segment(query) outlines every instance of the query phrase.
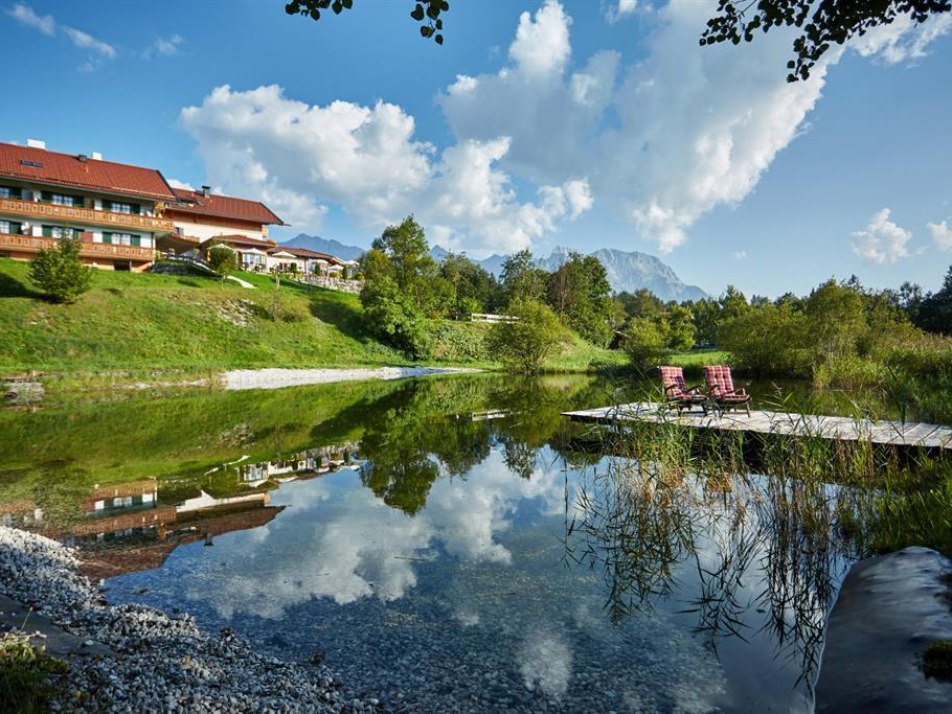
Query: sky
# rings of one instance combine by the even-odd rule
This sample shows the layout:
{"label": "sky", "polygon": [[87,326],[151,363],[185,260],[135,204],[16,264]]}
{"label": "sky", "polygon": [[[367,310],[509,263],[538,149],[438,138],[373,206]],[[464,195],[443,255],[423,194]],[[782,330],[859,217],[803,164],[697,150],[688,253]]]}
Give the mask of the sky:
{"label": "sky", "polygon": [[7,63],[0,141],[45,140],[49,149],[69,153],[101,152],[104,158],[159,169],[170,182],[263,201],[291,226],[271,230],[279,242],[303,232],[366,248],[385,227],[413,214],[431,242],[476,258],[528,248],[543,257],[558,245],[585,252],[608,248],[656,254],[684,280],[718,296],[731,283],[749,295],[806,294],[823,280],[856,276],[868,287],[895,288],[907,280],[936,291],[952,262],[952,90],[952,12],[917,25],[899,20],[826,54],[807,82],[786,83],[793,34],[776,30],[747,44],[699,47],[698,38],[717,5],[712,0],[454,0],[444,18],[444,45],[421,39],[410,0],[356,0],[354,10],[316,21],[284,13],[284,0],[129,0],[0,2],[0,46]]}

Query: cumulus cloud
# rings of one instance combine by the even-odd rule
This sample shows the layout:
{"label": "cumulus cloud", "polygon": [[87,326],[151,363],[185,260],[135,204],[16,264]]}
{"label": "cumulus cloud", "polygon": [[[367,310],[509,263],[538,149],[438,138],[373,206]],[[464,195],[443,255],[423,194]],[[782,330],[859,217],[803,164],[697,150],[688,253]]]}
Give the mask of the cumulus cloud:
{"label": "cumulus cloud", "polygon": [[339,205],[367,230],[379,230],[413,212],[437,242],[450,247],[466,242],[468,247],[517,251],[557,226],[557,220],[575,218],[591,206],[592,200],[584,180],[572,177],[559,185],[541,185],[535,201],[520,202],[508,175],[497,168],[497,163],[509,152],[510,142],[504,136],[485,141],[466,140],[451,146],[438,155],[431,144],[414,139],[415,121],[401,107],[380,101],[372,108],[338,100],[326,106],[313,106],[285,97],[282,88],[274,85],[243,92],[225,86],[214,89],[199,106],[182,109],[181,124],[196,140],[210,178],[233,194],[258,196],[287,221],[303,229],[318,227],[330,204]]}
{"label": "cumulus cloud", "polygon": [[[804,82],[786,83],[784,70],[795,32],[780,28],[739,50],[729,46],[699,47],[696,37],[712,9],[694,0],[673,0],[656,12],[656,28],[638,61],[625,65],[619,52],[600,51],[582,59],[572,56],[571,19],[558,0],[546,0],[535,13],[523,12],[497,72],[459,76],[436,97],[455,140],[440,149],[415,135],[415,119],[401,107],[380,100],[373,108],[340,101],[316,107],[287,97],[277,85],[244,91],[218,86],[200,105],[182,110],[182,125],[197,140],[209,177],[235,193],[259,196],[300,229],[315,228],[330,206],[339,206],[365,229],[375,231],[414,212],[433,242],[456,249],[508,251],[527,247],[598,204],[632,226],[632,232],[667,253],[685,242],[696,220],[717,206],[738,204],[748,196],[775,159],[803,130],[822,93],[828,71],[847,50],[833,47]],[[949,26],[940,18],[920,26],[891,25],[885,33],[850,45],[867,56],[915,58]],[[628,0],[612,6],[619,13],[632,13],[638,4]]]}
{"label": "cumulus cloud", "polygon": [[639,8],[638,0],[618,0],[617,2],[608,6],[605,14],[608,21],[612,23],[616,22],[634,13]]}
{"label": "cumulus cloud", "polygon": [[854,253],[868,263],[873,264],[895,263],[900,259],[910,256],[907,245],[913,234],[890,220],[890,208],[884,208],[873,215],[867,227],[851,234],[851,247]]}
{"label": "cumulus cloud", "polygon": [[16,3],[7,12],[8,15],[23,24],[39,31],[43,34],[50,36],[54,35],[56,24],[52,15],[38,16],[31,7],[23,3]]}
{"label": "cumulus cloud", "polygon": [[952,251],[952,228],[950,228],[947,221],[944,220],[938,223],[928,222],[927,226],[929,230],[934,244],[938,250],[945,252]]}
{"label": "cumulus cloud", "polygon": [[509,48],[509,56],[520,70],[530,76],[543,76],[562,73],[571,55],[571,47],[569,37],[569,27],[571,20],[565,13],[562,5],[555,0],[546,0],[543,6],[536,12],[534,17],[528,12],[523,12],[520,17],[515,39]]}

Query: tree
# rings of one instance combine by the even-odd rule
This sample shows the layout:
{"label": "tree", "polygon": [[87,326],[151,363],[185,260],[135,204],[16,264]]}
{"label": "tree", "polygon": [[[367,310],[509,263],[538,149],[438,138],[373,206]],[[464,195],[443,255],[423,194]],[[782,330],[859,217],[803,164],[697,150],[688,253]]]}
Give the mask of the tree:
{"label": "tree", "polygon": [[433,289],[438,273],[437,264],[429,254],[429,248],[423,228],[410,215],[398,226],[388,226],[372,244],[372,250],[383,254],[390,261],[378,261],[378,265],[364,273],[367,280],[372,280],[374,271],[386,273],[394,280],[399,290],[410,297],[418,308],[425,312],[429,312],[434,303]]}
{"label": "tree", "polygon": [[62,303],[73,303],[89,289],[92,277],[92,268],[82,264],[79,257],[81,242],[72,229],[64,228],[57,247],[40,250],[30,265],[28,276],[32,283],[52,301]]}
{"label": "tree", "polygon": [[916,23],[925,22],[931,15],[952,11],[952,0],[759,0],[739,3],[735,0],[719,0],[717,14],[709,20],[700,40],[702,46],[728,41],[736,45],[742,41],[751,42],[757,29],[767,33],[773,27],[793,26],[803,31],[793,42],[794,59],[787,62],[789,82],[808,79],[812,69],[822,56],[833,45],[842,45],[855,36],[861,36],[873,28],[890,24],[899,17],[907,16]]}
{"label": "tree", "polygon": [[405,352],[411,359],[419,359],[428,356],[430,349],[430,342],[424,326],[423,318],[411,297],[401,291],[394,280],[388,276],[383,276],[376,279],[365,281],[360,297],[364,310],[364,317],[370,329],[386,343]]}
{"label": "tree", "polygon": [[927,331],[952,335],[952,267],[951,265],[944,279],[942,288],[935,293],[930,293],[921,303],[916,321],[916,325]]}
{"label": "tree", "polygon": [[[420,33],[423,38],[432,39],[441,46],[444,40],[442,33],[443,27],[442,13],[449,10],[449,3],[445,0],[414,0],[414,8],[409,14],[415,20],[420,23]],[[286,13],[305,16],[317,21],[321,19],[321,10],[332,10],[335,14],[339,14],[344,10],[351,10],[354,4],[353,0],[292,0],[285,5]]]}
{"label": "tree", "polygon": [[725,322],[720,329],[721,346],[730,351],[738,365],[758,373],[778,373],[788,376],[809,374],[810,355],[807,349],[808,323],[807,317],[788,303],[778,304],[768,303]]}
{"label": "tree", "polygon": [[621,346],[629,356],[634,367],[643,371],[657,366],[659,361],[666,353],[666,338],[663,330],[656,320],[643,317],[633,317],[625,326],[625,339]]}
{"label": "tree", "polygon": [[537,267],[530,251],[525,249],[506,258],[502,265],[501,276],[502,292],[507,304],[526,301],[541,301],[546,293],[549,276],[547,272]]}
{"label": "tree", "polygon": [[565,330],[557,315],[544,303],[534,300],[516,301],[510,305],[509,313],[517,319],[511,322],[495,323],[487,336],[487,347],[491,355],[497,358],[516,371],[531,373],[538,372],[543,362],[554,348],[566,340]]}
{"label": "tree", "polygon": [[224,245],[215,245],[207,252],[207,261],[210,268],[215,272],[220,275],[223,283],[226,277],[231,273],[236,271],[238,266],[237,254],[234,250]]}
{"label": "tree", "polygon": [[567,323],[588,341],[600,346],[606,346],[612,337],[612,314],[611,289],[604,266],[595,256],[585,256],[573,251],[567,260],[548,279],[548,303]]}

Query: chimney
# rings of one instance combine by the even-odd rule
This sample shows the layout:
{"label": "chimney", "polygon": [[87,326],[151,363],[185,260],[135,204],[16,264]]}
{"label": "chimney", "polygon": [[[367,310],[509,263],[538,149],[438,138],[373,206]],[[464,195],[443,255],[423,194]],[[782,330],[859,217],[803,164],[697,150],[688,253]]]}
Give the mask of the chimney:
{"label": "chimney", "polygon": [[94,160],[101,161],[102,159],[102,154],[99,152],[95,152],[95,151],[91,153],[91,158]]}
{"label": "chimney", "polygon": [[211,187],[207,185],[202,185],[201,190],[202,195],[205,197],[209,197],[210,195],[210,189]]}
{"label": "chimney", "polygon": [[36,139],[27,139],[27,147],[45,150],[46,149],[46,145],[45,141]]}

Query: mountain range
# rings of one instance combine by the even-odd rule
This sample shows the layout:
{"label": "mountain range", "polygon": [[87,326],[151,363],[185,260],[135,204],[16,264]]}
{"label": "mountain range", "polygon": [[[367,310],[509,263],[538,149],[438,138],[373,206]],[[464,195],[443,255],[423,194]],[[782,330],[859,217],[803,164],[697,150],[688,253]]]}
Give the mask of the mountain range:
{"label": "mountain range", "polygon": [[[609,283],[615,292],[633,292],[644,287],[664,301],[674,300],[678,301],[695,300],[708,296],[699,286],[685,284],[671,268],[655,256],[635,251],[630,252],[603,248],[588,254],[598,258],[605,268]],[[340,242],[302,233],[282,245],[304,248],[334,255],[346,260],[358,259],[365,249],[345,245]],[[567,248],[557,247],[549,256],[538,260],[539,267],[551,272],[558,269],[568,258],[571,251]],[[503,264],[508,256],[494,254],[476,262],[498,278],[501,274]],[[429,253],[438,263],[448,255],[447,250],[435,245]]]}

